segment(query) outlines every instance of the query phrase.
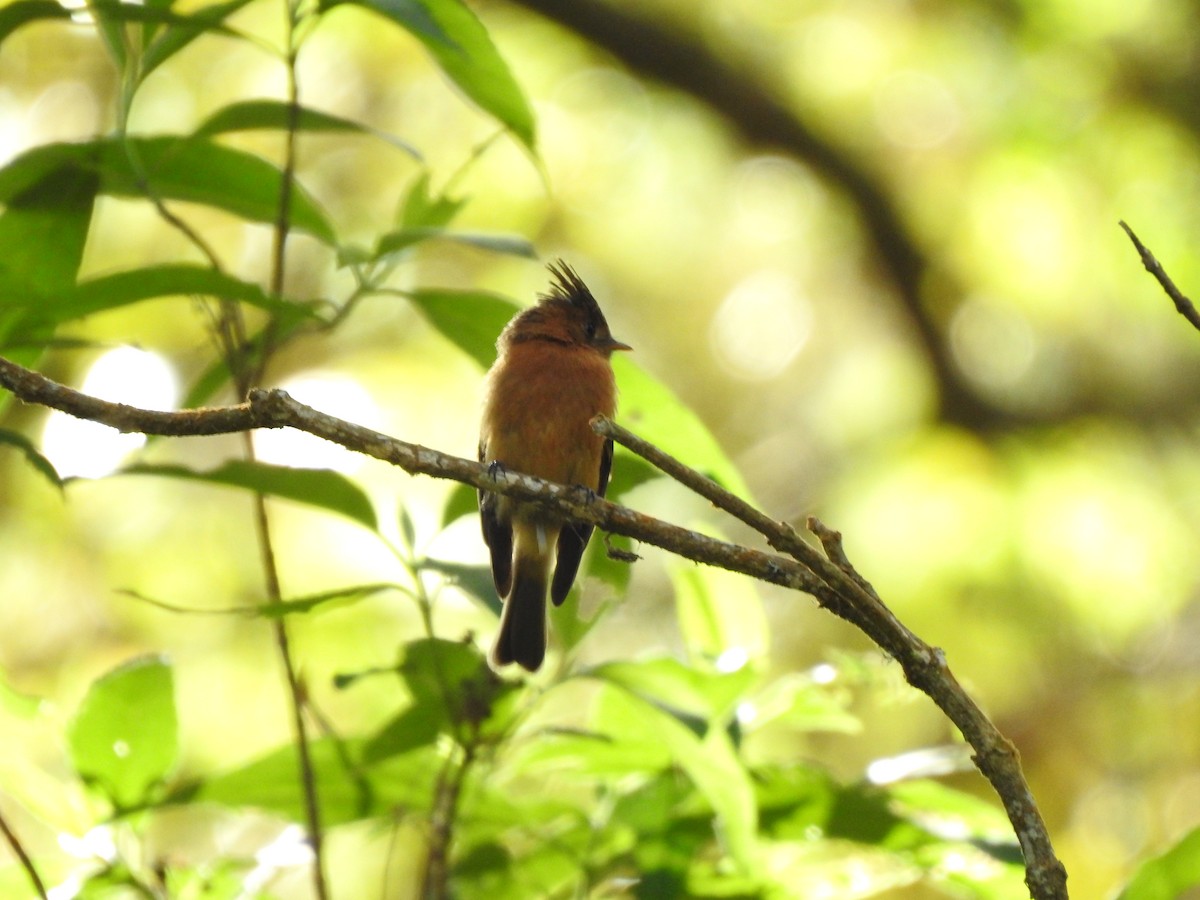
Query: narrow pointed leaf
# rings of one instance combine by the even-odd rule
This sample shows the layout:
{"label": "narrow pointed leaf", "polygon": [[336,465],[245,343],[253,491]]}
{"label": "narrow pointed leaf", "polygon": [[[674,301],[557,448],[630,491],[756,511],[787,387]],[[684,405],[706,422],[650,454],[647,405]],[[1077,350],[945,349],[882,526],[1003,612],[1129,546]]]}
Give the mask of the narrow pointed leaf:
{"label": "narrow pointed leaf", "polygon": [[519,308],[501,296],[480,291],[464,291],[445,289],[426,289],[412,292],[408,297],[423,313],[435,328],[475,360],[484,369],[489,368],[495,358],[495,342],[504,326]]}
{"label": "narrow pointed leaf", "polygon": [[[224,133],[254,130],[287,130],[291,124],[291,110],[288,104],[278,100],[262,99],[237,102],[221,108],[202,123],[194,134],[199,137],[209,137]],[[360,134],[383,140],[419,160],[422,156],[412,145],[394,136],[349,119],[301,106],[297,111],[296,128],[302,131]]]}
{"label": "narrow pointed leaf", "polygon": [[346,517],[374,531],[378,526],[372,503],[361,488],[339,473],[330,470],[293,468],[258,462],[231,461],[214,470],[199,471],[176,465],[138,464],[124,468],[117,474],[152,475],[204,482],[224,486],[241,488],[323,509]]}
{"label": "narrow pointed leaf", "polygon": [[63,486],[62,479],[48,459],[40,453],[34,444],[23,434],[6,429],[0,429],[0,444],[6,444],[15,448],[23,454],[30,465],[53,485],[61,490]]}
{"label": "narrow pointed leaf", "polygon": [[444,228],[424,226],[398,229],[383,235],[379,240],[373,255],[377,259],[396,254],[425,241],[437,239],[458,243],[493,252],[529,258],[536,258],[536,251],[527,239],[514,235],[465,232],[448,230]]}
{"label": "narrow pointed leaf", "polygon": [[238,33],[222,24],[230,15],[248,4],[252,0],[228,0],[226,2],[204,7],[163,30],[154,29],[153,23],[147,23],[147,34],[155,35],[141,56],[141,76],[143,80],[160,65],[204,33],[213,32],[229,37],[241,37]]}
{"label": "narrow pointed leaf", "polygon": [[188,264],[167,264],[126,271],[99,277],[80,284],[59,307],[58,322],[80,317],[147,299],[166,296],[197,295],[247,303],[287,319],[314,317],[312,306],[287,301],[268,295],[261,287],[207,267]]}
{"label": "narrow pointed leaf", "polygon": [[[68,165],[100,175],[99,192],[119,196],[145,197],[147,186],[161,198],[205,204],[257,222],[273,223],[277,217],[282,175],[274,165],[259,157],[205,140],[162,136],[126,139],[104,138],[89,142],[48,144],[33,149],[11,161],[0,173],[0,203],[8,203],[49,174]],[[336,242],[331,224],[316,203],[298,183],[292,197],[292,226],[330,244]]]}
{"label": "narrow pointed leaf", "polygon": [[[443,71],[468,98],[504,125],[532,152],[535,144],[535,129],[532,109],[508,67],[494,45],[486,28],[471,9],[459,0],[353,0],[354,4],[370,9],[395,22],[421,41]],[[324,0],[322,8],[327,9],[340,4],[337,0]]]}
{"label": "narrow pointed leaf", "polygon": [[[90,226],[99,180],[95,173],[73,161],[63,160],[36,167],[17,183],[0,199],[8,206],[0,218],[0,295],[0,345],[15,361],[32,365],[40,353],[40,347],[53,336],[51,328],[46,328],[44,311],[55,306],[74,286]],[[11,168],[0,170],[1,181]],[[12,352],[18,346],[23,352]]]}

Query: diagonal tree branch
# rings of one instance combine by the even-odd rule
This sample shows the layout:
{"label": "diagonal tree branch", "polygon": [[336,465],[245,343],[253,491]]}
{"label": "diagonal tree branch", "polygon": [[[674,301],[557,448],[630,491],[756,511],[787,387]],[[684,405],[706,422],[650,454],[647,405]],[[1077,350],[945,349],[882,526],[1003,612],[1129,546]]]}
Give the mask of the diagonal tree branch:
{"label": "diagonal tree branch", "polygon": [[867,581],[856,571],[844,552],[840,534],[811,517],[806,524],[826,552],[822,555],[789,524],[773,520],[724,488],[608,419],[597,416],[592,425],[598,433],[613,439],[763,535],[771,546],[793,557],[822,581],[838,600],[821,604],[856,626],[899,663],[909,683],[929,696],[950,719],[973,748],[975,764],[997,791],[1018,837],[1026,863],[1026,882],[1034,898],[1066,898],[1066,871],[1054,853],[1048,831],[1024,777],[1015,746],[1005,738],[954,677],[941,650],[925,643],[890,611]]}
{"label": "diagonal tree branch", "polygon": [[41,404],[122,430],[167,435],[208,435],[259,428],[292,427],[393,464],[410,473],[450,479],[553,510],[556,514],[650,544],[678,555],[812,595],[820,605],[859,628],[900,664],[909,683],[930,696],[963,734],[974,750],[974,762],[1000,795],[1025,857],[1027,885],[1034,900],[1067,900],[1066,871],[1054,853],[1044,822],[1022,773],[1016,748],[1005,739],[952,675],[941,650],[926,644],[893,615],[845,556],[839,534],[812,518],[807,525],[821,543],[823,555],[788,524],[775,521],[708,479],[606,419],[593,420],[595,430],[620,442],[762,534],[783,556],[720,541],[568,487],[399,440],[312,409],[279,390],[252,390],[246,403],[231,407],[172,412],[155,412],[97,400],[0,358],[0,383],[25,402]]}

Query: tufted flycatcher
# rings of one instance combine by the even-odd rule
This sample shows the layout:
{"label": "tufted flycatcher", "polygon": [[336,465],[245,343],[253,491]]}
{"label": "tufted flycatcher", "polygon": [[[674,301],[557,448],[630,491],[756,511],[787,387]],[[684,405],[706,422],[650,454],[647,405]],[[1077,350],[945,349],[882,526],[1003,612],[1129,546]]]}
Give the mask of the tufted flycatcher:
{"label": "tufted flycatcher", "polygon": [[[479,453],[479,460],[565,485],[580,485],[603,497],[608,484],[613,452],[612,442],[597,435],[588,424],[596,414],[614,415],[617,389],[609,358],[614,351],[632,349],[613,337],[596,300],[577,274],[561,260],[549,266],[554,279],[549,293],[539,297],[538,304],[514,316],[497,340],[498,358],[486,376]],[[576,575],[593,526],[563,521],[560,517],[496,494],[478,492],[483,538],[490,551],[495,588],[503,603],[499,632],[488,659],[494,669],[515,662],[531,672],[543,663],[547,638],[546,606],[547,580],[554,605],[564,602]]]}

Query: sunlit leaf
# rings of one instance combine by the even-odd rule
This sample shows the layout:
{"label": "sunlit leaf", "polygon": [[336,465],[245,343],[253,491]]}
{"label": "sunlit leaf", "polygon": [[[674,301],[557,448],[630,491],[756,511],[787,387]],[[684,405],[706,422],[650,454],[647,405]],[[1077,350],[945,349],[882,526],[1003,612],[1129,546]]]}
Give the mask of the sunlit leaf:
{"label": "sunlit leaf", "polygon": [[675,764],[685,772],[712,807],[715,818],[714,827],[726,851],[742,871],[749,872],[755,869],[757,816],[753,784],[749,774],[737,756],[727,733],[721,729],[711,729],[702,737],[677,716],[627,690],[614,688],[608,692],[606,718],[613,726],[607,729],[617,741],[621,739],[619,722],[641,718],[644,728],[649,727]]}
{"label": "sunlit leaf", "polygon": [[23,719],[33,719],[49,708],[49,704],[41,698],[24,693],[15,689],[5,677],[0,677],[0,709],[7,714]]}
{"label": "sunlit leaf", "polygon": [[670,571],[676,598],[676,611],[682,635],[689,650],[698,657],[714,660],[728,651],[745,654],[748,659],[764,656],[768,648],[769,630],[760,597],[753,581],[722,569],[702,568],[672,561]]}
{"label": "sunlit leaf", "polygon": [[146,299],[166,296],[197,295],[248,303],[285,318],[313,318],[314,311],[311,305],[286,301],[269,295],[259,286],[205,266],[186,264],[164,264],[120,272],[94,278],[81,283],[55,306],[56,321],[62,322]]}
{"label": "sunlit leaf", "polygon": [[410,231],[414,229],[437,229],[446,227],[465,203],[463,199],[449,197],[445,194],[433,195],[430,189],[430,174],[428,170],[422,170],[408,190],[400,210],[399,223],[403,229]]}
{"label": "sunlit leaf", "polygon": [[357,585],[286,599],[278,603],[262,604],[256,607],[256,612],[264,618],[274,618],[294,614],[302,614],[333,607],[340,608],[389,590],[394,590],[398,587],[391,583],[374,583],[370,584]]}
{"label": "sunlit leaf", "polygon": [[686,711],[718,725],[729,716],[757,679],[757,675],[747,667],[728,673],[700,671],[668,656],[644,661],[607,663],[587,670],[587,674],[620,686],[647,700],[675,710]]}
{"label": "sunlit leaf", "polygon": [[[19,156],[0,171],[0,202],[9,203],[53,172],[68,167],[100,175],[99,192],[118,196],[147,197],[147,188],[161,198],[205,204],[254,221],[272,223],[277,219],[282,176],[278,168],[260,157],[199,138],[161,137],[103,138],[88,142],[41,145]],[[331,244],[335,241],[332,227],[316,202],[298,183],[292,195],[291,225]]]}
{"label": "sunlit leaf", "polygon": [[123,70],[131,63],[125,25],[141,23],[143,27],[135,34],[147,43],[135,57],[138,77],[143,80],[159,65],[199,36],[205,32],[233,36],[237,34],[222,23],[226,17],[247,4],[250,0],[236,0],[204,7],[190,15],[175,11],[169,2],[126,3],[121,0],[89,0],[86,11],[96,19],[98,28],[114,60]]}
{"label": "sunlit leaf", "polygon": [[812,678],[790,673],[775,680],[754,696],[752,703],[753,717],[744,723],[747,729],[759,729],[769,725],[778,725],[804,732],[817,732],[856,733],[861,730],[861,720],[847,709],[851,699],[849,692],[815,682]]}
{"label": "sunlit leaf", "polygon": [[1195,828],[1188,832],[1166,851],[1142,864],[1127,885],[1118,896],[1118,900],[1178,900],[1200,886],[1200,828]]}
{"label": "sunlit leaf", "polygon": [[[158,67],[207,31],[229,37],[239,36],[236,32],[222,25],[228,17],[248,4],[252,0],[226,0],[226,2],[204,6],[166,28],[158,28],[154,22],[148,22],[145,31],[147,38],[152,38],[140,58],[140,75],[143,80]],[[158,6],[163,7],[168,1],[163,0]]]}
{"label": "sunlit leaf", "polygon": [[[327,827],[365,818],[396,807],[412,810],[428,809],[443,760],[433,747],[424,747],[415,752],[390,757],[381,765],[366,769],[361,765],[362,741],[340,743],[330,737],[311,741],[309,749],[323,824]],[[238,808],[255,808],[277,813],[293,821],[305,821],[305,803],[295,747],[288,744],[242,767],[214,777],[173,795],[169,802],[182,803],[208,802]]]}
{"label": "sunlit leaf", "polygon": [[152,790],[162,783],[175,766],[178,752],[177,720],[171,667],[159,658],[144,658],[126,664],[98,679],[89,689],[68,729],[68,743],[72,765],[83,780],[102,791],[120,811],[147,801]]}
{"label": "sunlit leaf", "polygon": [[345,516],[374,531],[378,525],[370,499],[361,488],[340,473],[324,469],[302,469],[234,459],[211,471],[198,471],[179,465],[142,463],[129,466],[116,473],[130,475],[151,475],[203,482],[222,486],[243,488],[278,498],[290,500]]}
{"label": "sunlit leaf", "polygon": [[753,500],[739,471],[717,442],[708,428],[667,386],[637,365],[629,355],[621,353],[614,355],[613,365],[620,394],[618,416],[621,423],[640,436],[691,467],[707,475],[743,499]]}
{"label": "sunlit leaf", "polygon": [[[252,130],[287,130],[293,124],[291,107],[285,102],[268,99],[257,99],[233,103],[217,110],[197,128],[194,134],[199,137],[208,137],[225,133]],[[295,126],[299,131],[357,134],[378,138],[402,150],[417,159],[421,159],[419,152],[405,141],[355,121],[332,114],[300,106],[296,111]]]}
{"label": "sunlit leaf", "polygon": [[[449,78],[476,104],[503,124],[532,152],[534,146],[534,116],[530,106],[508,67],[496,49],[487,30],[472,10],[459,0],[353,0],[354,4],[373,10],[397,23],[421,41]],[[322,0],[322,10],[342,4],[343,0]]]}
{"label": "sunlit leaf", "polygon": [[536,251],[527,239],[514,235],[463,232],[450,230],[440,227],[421,226],[397,229],[381,236],[372,255],[375,260],[392,256],[428,240],[445,240],[497,253],[528,258],[536,258]]}

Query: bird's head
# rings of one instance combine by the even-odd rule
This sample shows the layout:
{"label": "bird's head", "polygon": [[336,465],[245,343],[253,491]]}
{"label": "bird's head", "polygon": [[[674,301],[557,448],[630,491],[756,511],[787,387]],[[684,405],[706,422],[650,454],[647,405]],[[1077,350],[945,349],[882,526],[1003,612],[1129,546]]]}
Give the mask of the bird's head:
{"label": "bird's head", "polygon": [[560,259],[548,265],[553,277],[550,291],[540,296],[537,306],[524,311],[511,322],[503,339],[510,343],[532,340],[545,340],[588,348],[608,358],[616,350],[631,350],[629,346],[613,337],[606,320],[597,302],[586,285],[574,270]]}

